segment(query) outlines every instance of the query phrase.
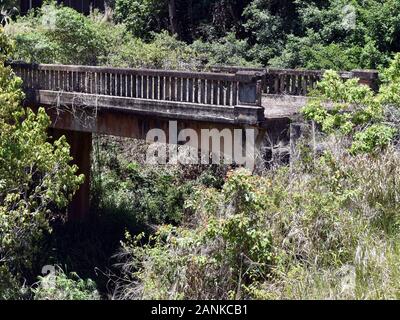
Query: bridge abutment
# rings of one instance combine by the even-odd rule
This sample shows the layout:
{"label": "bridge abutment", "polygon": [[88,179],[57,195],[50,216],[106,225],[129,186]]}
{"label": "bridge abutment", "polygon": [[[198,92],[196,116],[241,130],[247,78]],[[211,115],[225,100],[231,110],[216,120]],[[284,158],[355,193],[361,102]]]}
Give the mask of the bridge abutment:
{"label": "bridge abutment", "polygon": [[78,174],[84,174],[85,178],[84,182],[74,196],[73,199],[68,208],[68,220],[82,220],[87,218],[90,213],[90,183],[91,161],[92,139],[92,133],[88,132],[55,129],[51,129],[51,135],[55,140],[64,135],[66,138],[70,146],[70,154],[73,159],[72,163],[78,165]]}

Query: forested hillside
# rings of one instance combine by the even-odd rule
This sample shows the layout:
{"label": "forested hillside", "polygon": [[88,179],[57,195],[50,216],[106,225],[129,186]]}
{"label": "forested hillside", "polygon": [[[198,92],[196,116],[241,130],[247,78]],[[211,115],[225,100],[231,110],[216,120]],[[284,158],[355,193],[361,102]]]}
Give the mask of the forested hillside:
{"label": "forested hillside", "polygon": [[[116,0],[109,1],[105,16],[95,13],[86,18],[69,9],[55,10],[54,6],[47,6],[11,24],[8,32],[14,35],[18,44],[17,58],[39,62],[51,62],[137,66],[150,66],[170,68],[201,68],[216,64],[254,65],[294,68],[347,70],[358,68],[375,68],[388,65],[389,60],[400,47],[400,3],[395,0],[341,0],[317,1],[295,0],[290,1],[266,0],[241,1],[237,0],[167,1],[149,0]],[[16,10],[3,10],[5,15],[15,16]],[[2,21],[9,21],[4,15]],[[6,7],[11,8],[11,0]]]}
{"label": "forested hillside", "polygon": [[[400,2],[396,0],[331,0],[327,1],[285,0],[168,0],[108,0],[105,12],[94,11],[87,17],[70,8],[50,2],[24,16],[19,16],[17,4],[9,0],[2,4],[0,35],[0,299],[383,299],[400,299],[400,55]],[[145,162],[147,143],[133,139],[94,135],[91,168],[91,218],[87,221],[68,221],[66,207],[86,177],[77,174],[77,167],[71,164],[70,149],[64,137],[54,140],[48,130],[51,121],[42,107],[37,114],[23,107],[22,82],[6,64],[10,59],[31,62],[190,70],[206,70],[215,65],[265,66],[327,70],[301,111],[302,122],[312,133],[296,142],[290,162],[272,162],[252,172],[234,165],[156,165]],[[375,91],[353,79],[343,80],[336,71],[378,67],[380,74],[380,89]],[[43,275],[43,266],[55,266],[53,278]]]}

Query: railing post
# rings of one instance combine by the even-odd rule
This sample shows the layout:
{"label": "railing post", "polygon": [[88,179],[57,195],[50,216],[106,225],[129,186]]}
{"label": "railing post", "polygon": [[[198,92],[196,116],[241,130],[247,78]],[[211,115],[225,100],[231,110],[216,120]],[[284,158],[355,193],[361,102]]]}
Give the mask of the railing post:
{"label": "railing post", "polygon": [[246,105],[261,106],[262,88],[262,73],[258,72],[250,71],[238,71],[236,74],[236,78],[239,84],[239,88],[238,105]]}
{"label": "railing post", "polygon": [[237,104],[235,107],[235,116],[238,121],[244,121],[256,118],[259,122],[265,119],[264,113],[264,109],[262,106],[262,98],[263,78],[264,74],[262,72],[250,71],[238,71],[236,74],[236,80],[238,83],[238,99]]}
{"label": "railing post", "polygon": [[379,72],[376,70],[360,70],[356,69],[351,71],[351,77],[353,78],[357,78],[359,79],[359,83],[362,84],[369,86],[370,88],[376,92],[379,88]]}

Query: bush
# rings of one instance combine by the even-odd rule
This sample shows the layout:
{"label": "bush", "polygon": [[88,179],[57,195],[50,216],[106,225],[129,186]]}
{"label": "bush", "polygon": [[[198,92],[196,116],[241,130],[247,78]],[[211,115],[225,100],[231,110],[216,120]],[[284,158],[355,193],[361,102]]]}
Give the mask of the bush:
{"label": "bush", "polygon": [[[261,192],[256,191],[255,178],[243,172],[231,176],[221,192],[214,189],[199,187],[192,201],[187,204],[188,208],[199,209],[196,228],[192,230],[182,227],[163,226],[159,228],[156,234],[150,238],[150,244],[140,245],[143,236],[131,238],[128,234],[122,257],[127,258],[128,262],[124,267],[127,286],[117,287],[117,296],[125,298],[154,299],[205,299],[226,298],[235,296],[237,290],[250,281],[254,281],[268,275],[275,257],[272,247],[272,240],[270,231],[263,228],[263,222],[259,215],[263,200]],[[138,279],[141,283],[137,287],[133,286]]]}
{"label": "bush", "polygon": [[368,127],[364,130],[360,132],[357,132],[354,136],[354,141],[350,151],[352,154],[361,153],[369,153],[373,151],[382,151],[382,149],[388,146],[392,142],[393,138],[397,132],[397,129],[385,125],[379,124],[375,124]]}
{"label": "bush", "polygon": [[198,70],[202,63],[197,52],[187,44],[170,35],[165,31],[158,33],[150,32],[145,42],[142,38],[136,38],[129,32],[124,24],[115,24],[105,21],[104,16],[96,12],[87,17],[70,8],[62,7],[52,4],[48,4],[24,17],[19,17],[17,21],[7,26],[6,32],[15,39],[17,46],[13,58],[17,60],[22,60],[27,62],[93,65],[105,65],[117,67],[176,69]]}
{"label": "bush", "polygon": [[[0,270],[10,274],[7,281],[21,280],[24,272],[34,271],[33,266],[34,260],[39,251],[38,244],[43,235],[51,231],[50,222],[66,213],[64,209],[84,179],[84,175],[76,176],[78,167],[70,165],[69,147],[64,136],[53,142],[48,142],[47,129],[50,124],[50,120],[42,107],[36,114],[31,110],[22,107],[23,94],[21,88],[21,79],[16,77],[10,67],[4,67],[5,58],[10,55],[13,45],[0,29],[0,169]],[[0,296],[9,294],[0,292]],[[5,288],[1,282],[0,289]],[[5,279],[0,278],[0,282]]]}
{"label": "bush", "polygon": [[381,73],[382,82],[379,93],[380,102],[384,105],[392,107],[396,109],[400,109],[400,53],[397,53],[394,57],[389,67]]}
{"label": "bush", "polygon": [[44,277],[39,277],[39,282],[35,284],[34,288],[32,290],[35,300],[99,300],[100,298],[94,282],[90,279],[85,280],[80,278],[77,274],[73,272],[68,275],[60,268],[58,267],[55,274],[50,274]]}
{"label": "bush", "polygon": [[200,56],[206,66],[213,66],[218,64],[240,66],[260,66],[252,60],[249,54],[249,46],[246,40],[240,40],[236,38],[235,34],[231,32],[224,37],[214,42],[204,42],[200,40],[196,40],[191,46]]}
{"label": "bush", "polygon": [[138,38],[133,38],[117,47],[115,47],[115,51],[110,53],[105,64],[124,67],[170,69],[195,70],[200,68],[201,63],[195,50],[191,48],[183,42],[178,40],[175,36],[171,36],[165,31],[158,34],[152,34],[153,38],[152,41],[147,43]]}
{"label": "bush", "polygon": [[[396,103],[395,96],[392,95],[393,90],[397,85],[396,79],[383,86],[379,94],[375,94],[372,89],[366,86],[360,86],[357,79],[351,79],[344,82],[338,74],[332,71],[326,71],[322,81],[317,84],[317,89],[311,93],[312,96],[307,105],[302,111],[306,119],[312,120],[321,126],[322,131],[329,134],[339,134],[350,136],[353,141],[351,148],[351,153],[366,152],[372,152],[379,151],[389,145],[394,139],[398,130],[395,126],[385,122],[385,110],[390,102]],[[386,73],[390,79],[389,74],[393,74],[396,61],[395,59],[392,66]]]}
{"label": "bush", "polygon": [[50,3],[23,17],[18,18],[16,22],[8,25],[6,31],[17,41],[17,49],[14,55],[14,59],[23,60],[27,62],[46,63],[80,64],[93,65],[99,64],[113,47],[123,39],[124,29],[120,27],[115,27],[109,23],[99,19],[95,13],[87,17],[70,8],[66,7],[58,6],[54,3]]}
{"label": "bush", "polygon": [[21,285],[20,281],[11,273],[5,265],[0,265],[0,300],[17,300],[27,296],[27,288]]}
{"label": "bush", "polygon": [[16,34],[15,39],[16,45],[18,49],[14,57],[16,60],[20,60],[29,62],[52,63],[58,61],[56,52],[59,50],[58,46],[44,35],[39,32],[35,33],[28,33]]}
{"label": "bush", "polygon": [[115,3],[115,18],[117,22],[124,23],[129,31],[136,37],[148,40],[152,32],[157,31],[157,26],[159,29],[158,17],[163,10],[163,5],[162,1],[148,0],[138,0],[134,1],[122,0],[117,0]]}
{"label": "bush", "polygon": [[[143,163],[126,153],[125,147],[132,145],[132,139],[126,139],[119,144],[113,139],[98,137],[100,145],[96,145],[97,168],[93,175],[93,192],[96,196],[92,202],[99,212],[115,211],[131,216],[136,223],[142,226],[165,222],[176,224],[182,220],[184,211],[184,199],[191,193],[192,182],[183,180],[179,168],[171,166],[154,166]],[[137,153],[144,152],[140,149]]]}

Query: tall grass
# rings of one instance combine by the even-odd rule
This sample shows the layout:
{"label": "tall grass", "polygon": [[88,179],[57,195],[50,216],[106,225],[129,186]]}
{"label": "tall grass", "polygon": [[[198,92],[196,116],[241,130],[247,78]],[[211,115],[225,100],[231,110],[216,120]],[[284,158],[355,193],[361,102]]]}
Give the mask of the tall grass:
{"label": "tall grass", "polygon": [[346,142],[333,137],[325,142],[326,151],[322,157],[307,157],[313,161],[306,164],[301,160],[289,167],[282,167],[265,171],[263,176],[253,176],[241,170],[229,173],[223,189],[200,187],[185,204],[191,213],[191,224],[178,227],[162,226],[147,244],[138,239],[128,237],[119,256],[121,263],[122,276],[113,295],[115,299],[232,299],[397,299],[400,293],[399,231],[400,205],[400,153],[394,146],[379,154],[351,156],[346,150]]}

